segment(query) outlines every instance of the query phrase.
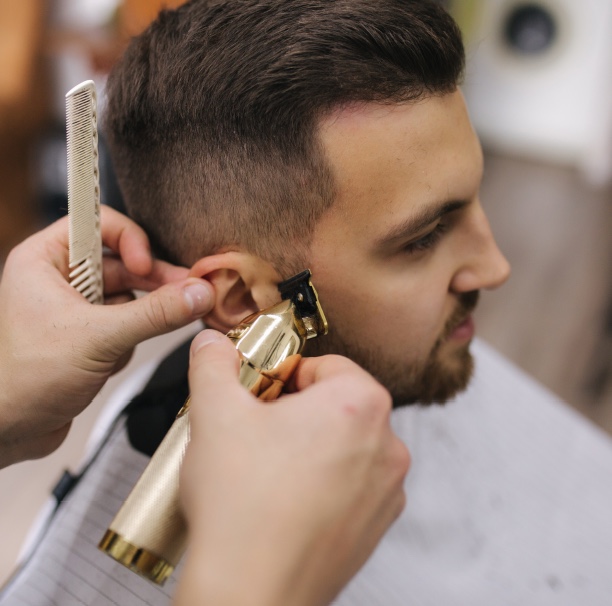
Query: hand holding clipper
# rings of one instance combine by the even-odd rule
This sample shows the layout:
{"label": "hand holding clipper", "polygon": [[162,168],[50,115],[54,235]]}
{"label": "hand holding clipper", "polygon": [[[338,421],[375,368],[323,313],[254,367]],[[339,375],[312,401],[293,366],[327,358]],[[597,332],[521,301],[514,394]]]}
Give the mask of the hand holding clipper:
{"label": "hand holding clipper", "polygon": [[[106,532],[99,546],[106,553],[132,570],[159,584],[163,584],[178,563],[186,547],[186,527],[179,505],[179,471],[189,440],[189,400],[187,400],[172,426],[129,496]],[[308,339],[327,333],[327,322],[310,279],[311,271],[307,270],[278,285],[282,301],[276,305],[247,317],[226,335],[233,341],[240,357],[239,381],[258,398],[265,401],[276,399],[299,364],[302,349]]]}

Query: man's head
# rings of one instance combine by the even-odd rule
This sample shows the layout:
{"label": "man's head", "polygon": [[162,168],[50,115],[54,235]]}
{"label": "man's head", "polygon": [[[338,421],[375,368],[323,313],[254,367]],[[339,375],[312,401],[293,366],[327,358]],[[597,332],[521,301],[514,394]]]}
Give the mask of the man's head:
{"label": "man's head", "polygon": [[441,401],[466,384],[471,361],[467,349],[471,333],[468,317],[479,289],[501,284],[509,270],[494,243],[478,200],[482,156],[457,87],[465,56],[456,24],[435,4],[419,0],[201,0],[162,15],[129,49],[109,80],[107,129],[119,179],[130,213],[145,227],[162,257],[193,267],[193,273],[210,279],[217,289],[218,303],[207,323],[224,331],[253,311],[277,300],[276,282],[309,266],[330,324],[330,336],[309,343],[309,353],[341,352],[356,360],[390,388],[396,401]]}

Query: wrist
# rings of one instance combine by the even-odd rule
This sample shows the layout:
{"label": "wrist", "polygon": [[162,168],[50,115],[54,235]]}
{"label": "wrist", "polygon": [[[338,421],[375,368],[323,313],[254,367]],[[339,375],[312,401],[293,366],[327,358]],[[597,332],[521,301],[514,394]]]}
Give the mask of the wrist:
{"label": "wrist", "polygon": [[211,541],[210,534],[191,528],[189,533],[190,543],[174,606],[191,606],[195,601],[216,606],[311,606],[327,606],[337,593],[323,590],[328,584],[318,571],[313,575],[309,565],[304,560],[304,553],[298,553],[293,549],[282,549],[288,545],[294,546],[292,539],[282,541],[271,535],[269,541],[249,540],[244,534],[238,541]]}
{"label": "wrist", "polygon": [[190,606],[195,603],[210,604],[216,606],[288,606],[313,606],[313,604],[295,600],[287,590],[290,585],[282,568],[263,554],[258,554],[246,541],[238,556],[234,551],[223,546],[214,550],[212,546],[206,547],[204,541],[190,540],[192,547],[188,549],[183,573],[179,581],[179,588],[174,606]]}

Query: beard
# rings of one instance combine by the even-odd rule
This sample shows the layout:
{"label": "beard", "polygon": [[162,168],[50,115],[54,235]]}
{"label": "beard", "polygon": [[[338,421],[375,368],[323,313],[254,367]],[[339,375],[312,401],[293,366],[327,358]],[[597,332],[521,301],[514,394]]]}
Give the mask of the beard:
{"label": "beard", "polygon": [[353,341],[337,333],[331,333],[321,339],[315,339],[308,344],[307,355],[313,356],[331,353],[345,356],[352,360],[372,375],[391,392],[394,408],[417,403],[425,405],[444,403],[466,388],[473,373],[473,358],[469,350],[469,343],[459,347],[450,352],[446,351],[444,346],[452,332],[467,319],[476,306],[479,296],[479,291],[473,291],[459,296],[457,307],[448,319],[442,332],[425,358],[409,362],[401,360],[389,360],[389,352],[383,347],[364,347],[361,343]]}

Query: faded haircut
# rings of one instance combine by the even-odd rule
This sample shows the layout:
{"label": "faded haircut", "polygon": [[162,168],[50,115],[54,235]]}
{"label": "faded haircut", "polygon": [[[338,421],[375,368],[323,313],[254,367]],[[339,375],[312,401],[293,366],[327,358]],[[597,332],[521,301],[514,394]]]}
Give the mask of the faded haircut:
{"label": "faded haircut", "polygon": [[132,42],[108,79],[105,129],[128,213],[147,230],[158,256],[189,266],[202,256],[225,250],[246,250],[272,263],[284,277],[304,267],[315,222],[334,203],[334,180],[316,133],[322,118],[345,105],[360,103],[404,103],[454,91],[464,68],[464,51],[460,33],[452,18],[435,2],[423,0],[193,0],[175,10],[163,10],[155,22]]}

